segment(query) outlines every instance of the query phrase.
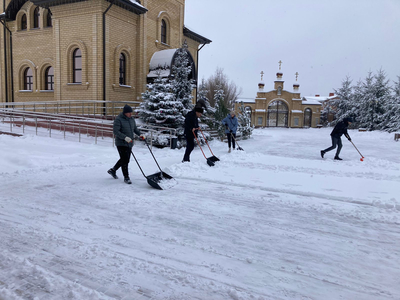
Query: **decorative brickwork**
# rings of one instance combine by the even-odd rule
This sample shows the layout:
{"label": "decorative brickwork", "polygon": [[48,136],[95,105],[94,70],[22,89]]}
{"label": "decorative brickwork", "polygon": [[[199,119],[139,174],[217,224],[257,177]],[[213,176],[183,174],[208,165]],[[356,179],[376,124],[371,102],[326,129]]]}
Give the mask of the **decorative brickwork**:
{"label": "decorative brickwork", "polygon": [[[99,100],[136,101],[141,99],[141,93],[145,91],[149,69],[149,63],[154,53],[161,50],[179,48],[186,39],[191,54],[196,63],[199,44],[212,42],[203,37],[195,40],[184,35],[184,0],[143,0],[138,6],[134,3],[128,4],[118,1],[113,6],[109,1],[101,0],[73,1],[64,0],[60,6],[59,1],[41,0],[22,1],[18,0],[2,0],[1,5],[5,1],[6,13],[1,17],[3,24],[0,31],[0,102],[18,102],[52,100]],[[80,48],[82,65],[77,67],[81,73],[81,83],[73,83],[74,67],[73,52]],[[119,57],[122,52],[126,59],[125,84],[119,85]],[[33,87],[31,91],[24,90],[24,70],[29,67],[33,72]],[[54,90],[45,90],[46,72],[48,67],[54,67]],[[166,43],[161,43],[161,24],[164,19],[166,26]],[[35,10],[39,6],[39,23],[34,22]],[[24,14],[27,21],[26,29],[22,29]]]}

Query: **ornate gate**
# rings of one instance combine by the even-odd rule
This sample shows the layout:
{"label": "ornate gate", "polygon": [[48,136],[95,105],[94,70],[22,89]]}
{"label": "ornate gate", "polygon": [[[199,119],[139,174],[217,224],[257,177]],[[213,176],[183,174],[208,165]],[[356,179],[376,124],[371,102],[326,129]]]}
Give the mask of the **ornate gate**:
{"label": "ornate gate", "polygon": [[272,102],[271,102],[268,107],[267,124],[268,127],[288,127],[288,107],[285,102],[284,102],[280,100],[276,100]]}

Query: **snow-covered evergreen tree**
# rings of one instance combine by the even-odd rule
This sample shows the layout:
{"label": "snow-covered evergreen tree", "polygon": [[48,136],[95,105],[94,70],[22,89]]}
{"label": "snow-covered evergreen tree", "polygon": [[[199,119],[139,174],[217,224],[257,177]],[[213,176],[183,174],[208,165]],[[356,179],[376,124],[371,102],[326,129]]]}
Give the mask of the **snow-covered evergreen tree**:
{"label": "snow-covered evergreen tree", "polygon": [[252,125],[251,127],[251,122],[249,113],[245,110],[243,102],[241,102],[239,109],[240,111],[238,116],[239,130],[241,133],[243,139],[246,139],[250,137],[252,133],[253,129]]}
{"label": "snow-covered evergreen tree", "polygon": [[383,129],[388,131],[391,132],[396,131],[400,131],[400,76],[398,76],[398,81],[394,83],[393,93],[391,96],[387,106],[385,108],[385,113],[383,117],[384,121],[384,127]]}
{"label": "snow-covered evergreen tree", "polygon": [[379,115],[378,124],[377,129],[385,129],[389,127],[390,114],[391,114],[390,110],[392,102],[392,98],[391,91],[392,89],[389,84],[390,81],[386,78],[385,72],[381,69],[374,77],[375,77],[374,87],[374,91],[376,96],[376,100],[378,107],[377,107]]}
{"label": "snow-covered evergreen tree", "polygon": [[348,75],[342,82],[342,86],[338,89],[334,89],[335,94],[338,96],[338,99],[333,99],[328,101],[325,105],[323,112],[327,114],[331,111],[335,111],[335,115],[336,119],[333,123],[334,124],[339,121],[346,117],[356,117],[357,113],[356,105],[355,105],[353,92],[352,81]]}
{"label": "snow-covered evergreen tree", "polygon": [[388,81],[383,71],[381,71],[374,77],[370,71],[367,76],[359,89],[360,93],[360,104],[358,112],[359,112],[359,126],[367,129],[372,130],[381,129],[382,122],[383,120],[384,108],[387,101],[387,98],[390,93],[390,88],[388,85]]}
{"label": "snow-covered evergreen tree", "polygon": [[168,79],[158,76],[153,83],[147,85],[147,89],[146,92],[142,93],[142,102],[137,110],[140,118],[145,122],[154,125],[176,128],[184,123],[184,117],[181,112],[185,110],[182,102],[177,99],[172,91],[172,86]]}
{"label": "snow-covered evergreen tree", "polygon": [[206,84],[204,78],[203,78],[201,83],[199,86],[197,97],[198,101],[204,109],[204,113],[202,114],[201,121],[205,124],[211,129],[215,129],[216,127],[215,114],[216,109],[212,107],[211,106],[208,98],[207,97],[208,89],[207,91]]}
{"label": "snow-covered evergreen tree", "polygon": [[217,86],[217,88],[215,91],[214,97],[215,109],[215,120],[218,127],[217,126],[219,136],[222,137],[225,135],[225,126],[220,122],[228,115],[229,111],[225,104],[224,99],[224,90],[220,87],[222,86]]}
{"label": "snow-covered evergreen tree", "polygon": [[351,80],[347,77],[342,83],[342,87],[334,91],[340,99],[333,101],[328,105],[335,110],[336,121],[332,125],[346,117],[352,117],[356,121],[351,125],[360,128],[365,128],[369,130],[381,130],[394,131],[399,130],[400,114],[400,76],[392,89],[384,71],[380,70],[377,74],[373,75],[370,71],[364,81],[360,80],[355,86],[351,86]]}
{"label": "snow-covered evergreen tree", "polygon": [[183,107],[181,113],[184,118],[188,112],[193,109],[192,98],[193,100],[192,91],[195,86],[194,81],[188,78],[192,68],[189,61],[186,40],[181,49],[177,49],[176,55],[172,69],[172,78],[171,82],[172,86],[172,92],[174,93],[176,100],[182,103]]}

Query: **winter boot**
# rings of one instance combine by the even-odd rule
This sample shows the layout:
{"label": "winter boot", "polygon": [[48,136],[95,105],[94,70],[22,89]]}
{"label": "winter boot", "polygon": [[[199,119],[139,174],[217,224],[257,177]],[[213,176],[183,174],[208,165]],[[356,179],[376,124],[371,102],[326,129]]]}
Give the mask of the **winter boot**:
{"label": "winter boot", "polygon": [[340,157],[336,156],[335,155],[334,160],[342,160]]}
{"label": "winter boot", "polygon": [[118,175],[117,177],[116,172],[113,168],[110,169],[106,172],[111,175],[114,179],[118,179]]}
{"label": "winter boot", "polygon": [[320,154],[321,152],[321,157],[324,158],[325,151],[321,150],[321,151]]}
{"label": "winter boot", "polygon": [[125,177],[124,180],[125,183],[128,184],[132,184],[132,183],[129,177]]}
{"label": "winter boot", "polygon": [[231,153],[231,148],[229,148],[228,153]]}

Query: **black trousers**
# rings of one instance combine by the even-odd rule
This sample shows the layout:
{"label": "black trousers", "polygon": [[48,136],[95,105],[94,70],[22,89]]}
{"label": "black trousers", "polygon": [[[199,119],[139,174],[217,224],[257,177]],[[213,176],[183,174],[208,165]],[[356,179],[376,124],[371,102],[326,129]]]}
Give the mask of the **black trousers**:
{"label": "black trousers", "polygon": [[342,144],[341,137],[337,137],[331,136],[332,142],[332,146],[322,151],[326,152],[330,151],[336,148],[337,146],[336,156],[338,157],[342,148]]}
{"label": "black trousers", "polygon": [[117,162],[113,168],[116,172],[120,167],[122,168],[122,172],[124,177],[129,177],[128,166],[128,165],[130,161],[131,149],[130,147],[122,146],[117,146],[117,149],[119,153],[120,158]]}
{"label": "black trousers", "polygon": [[194,142],[194,136],[192,137],[188,137],[186,134],[186,148],[184,156],[183,161],[190,161],[190,155],[193,150],[195,145]]}
{"label": "black trousers", "polygon": [[[234,150],[235,148],[235,142],[236,134],[232,133],[227,133],[228,145],[229,148],[231,148],[231,143],[233,147]],[[233,134],[233,139],[232,137]]]}

